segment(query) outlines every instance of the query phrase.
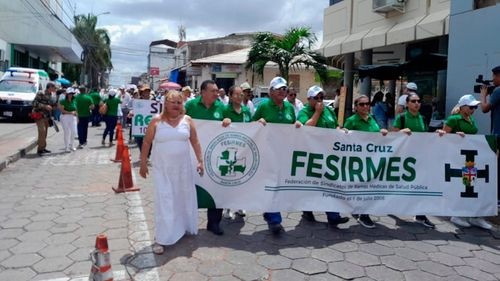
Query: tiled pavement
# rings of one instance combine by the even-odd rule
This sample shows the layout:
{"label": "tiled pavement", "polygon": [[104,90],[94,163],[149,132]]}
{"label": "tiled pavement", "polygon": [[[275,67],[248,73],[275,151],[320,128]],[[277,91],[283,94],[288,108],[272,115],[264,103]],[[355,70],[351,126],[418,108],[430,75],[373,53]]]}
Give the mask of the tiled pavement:
{"label": "tiled pavement", "polygon": [[[58,134],[49,139],[49,148],[56,153],[42,158],[31,154],[8,167],[0,173],[0,280],[87,280],[90,269],[89,253],[94,247],[96,233],[107,233],[115,280],[129,280],[132,276],[137,280],[342,280],[346,279],[367,280],[500,280],[500,232],[497,226],[492,232],[474,228],[458,230],[444,218],[431,218],[437,225],[436,230],[429,230],[411,222],[411,218],[391,216],[375,217],[377,228],[373,230],[364,229],[353,220],[337,228],[327,227],[325,214],[316,213],[317,223],[302,222],[300,213],[284,214],[285,233],[279,238],[271,236],[260,214],[250,213],[246,218],[223,222],[224,236],[215,236],[205,230],[206,213],[200,210],[200,233],[196,236],[186,236],[176,245],[168,247],[163,256],[153,256],[150,246],[154,231],[152,222],[153,188],[151,180],[135,179],[142,191],[128,194],[114,194],[111,189],[118,181],[119,165],[109,161],[114,155],[114,148],[101,147],[99,135],[104,128],[91,128],[89,144],[85,149],[69,154],[62,153],[62,135]],[[137,150],[133,148],[132,155],[137,159]]]}

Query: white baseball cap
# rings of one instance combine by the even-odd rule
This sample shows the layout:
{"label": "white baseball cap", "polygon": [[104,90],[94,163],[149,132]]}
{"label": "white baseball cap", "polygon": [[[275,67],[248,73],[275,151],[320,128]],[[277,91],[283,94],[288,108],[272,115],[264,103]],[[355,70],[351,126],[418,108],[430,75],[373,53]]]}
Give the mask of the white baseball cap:
{"label": "white baseball cap", "polygon": [[308,89],[307,96],[308,98],[312,97],[313,98],[319,94],[320,93],[325,91],[320,87],[316,85],[314,86],[313,86]]}
{"label": "white baseball cap", "polygon": [[108,94],[110,96],[115,96],[117,93],[118,92],[114,89],[109,89]]}
{"label": "white baseball cap", "polygon": [[408,84],[407,82],[406,88],[413,91],[417,91],[418,89],[417,85],[415,85],[417,84],[413,82],[409,82]]}
{"label": "white baseball cap", "polygon": [[249,83],[247,82],[245,82],[241,84],[240,87],[243,91],[248,90],[252,90],[252,89]]}
{"label": "white baseball cap", "polygon": [[481,101],[476,100],[474,96],[469,94],[463,96],[459,99],[458,104],[459,107],[466,106],[476,106],[481,103],[479,102]]}
{"label": "white baseball cap", "polygon": [[282,87],[287,87],[287,81],[283,78],[278,76],[278,77],[273,78],[270,83],[270,88],[273,89],[278,89]]}
{"label": "white baseball cap", "polygon": [[74,94],[75,93],[75,89],[72,87],[70,87],[66,89],[66,93],[69,94]]}

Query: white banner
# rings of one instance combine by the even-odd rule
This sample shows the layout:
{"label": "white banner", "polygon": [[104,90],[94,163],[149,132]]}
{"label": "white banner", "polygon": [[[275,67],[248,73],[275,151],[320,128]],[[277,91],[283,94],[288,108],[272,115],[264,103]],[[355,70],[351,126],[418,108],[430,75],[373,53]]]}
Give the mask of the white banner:
{"label": "white banner", "polygon": [[333,211],[348,213],[415,215],[466,216],[485,216],[497,214],[497,193],[496,156],[484,135],[469,135],[463,138],[455,134],[449,134],[442,137],[434,133],[414,133],[410,136],[400,133],[389,133],[386,137],[380,134],[351,131],[347,134],[342,131],[304,126],[297,129],[292,125],[270,124],[263,126],[258,123],[234,123],[228,128],[221,128],[221,122],[195,120],[204,156],[205,175],[196,179],[200,207],[211,207],[241,209],[252,211]]}
{"label": "white banner", "polygon": [[162,105],[161,103],[149,100],[134,99],[132,102],[133,111],[134,115],[132,119],[132,135],[135,137],[143,137],[150,122],[153,116],[159,114],[162,110]]}

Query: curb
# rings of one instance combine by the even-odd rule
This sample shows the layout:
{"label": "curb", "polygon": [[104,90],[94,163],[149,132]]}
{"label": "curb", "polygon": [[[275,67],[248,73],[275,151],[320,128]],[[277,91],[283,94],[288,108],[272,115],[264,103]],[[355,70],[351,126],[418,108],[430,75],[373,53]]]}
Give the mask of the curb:
{"label": "curb", "polygon": [[21,158],[25,156],[30,150],[34,149],[37,145],[37,140],[35,139],[26,146],[25,147],[18,150],[4,159],[1,160],[0,165],[0,172],[11,164],[17,161]]}

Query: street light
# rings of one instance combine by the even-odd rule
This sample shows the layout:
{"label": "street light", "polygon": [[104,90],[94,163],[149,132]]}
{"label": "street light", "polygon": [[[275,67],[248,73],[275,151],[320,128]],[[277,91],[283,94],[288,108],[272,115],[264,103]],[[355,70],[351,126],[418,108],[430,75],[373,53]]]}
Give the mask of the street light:
{"label": "street light", "polygon": [[108,11],[107,12],[103,12],[96,15],[95,16],[97,17],[101,15],[107,15],[111,13]]}

